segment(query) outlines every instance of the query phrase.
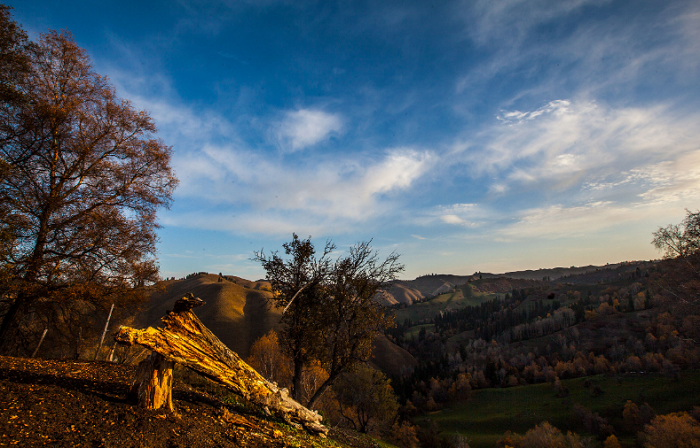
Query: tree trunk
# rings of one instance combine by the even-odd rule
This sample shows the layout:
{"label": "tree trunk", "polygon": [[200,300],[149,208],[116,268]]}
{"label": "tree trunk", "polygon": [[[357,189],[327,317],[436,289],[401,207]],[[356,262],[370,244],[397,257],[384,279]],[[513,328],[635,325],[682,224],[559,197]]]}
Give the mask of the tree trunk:
{"label": "tree trunk", "polygon": [[168,411],[173,412],[174,408],[172,398],[172,394],[173,372],[174,362],[168,360],[163,356],[156,352],[152,352],[148,357],[139,363],[136,375],[136,379],[130,391],[130,395],[137,398],[139,405],[147,409],[157,410],[165,407]]}
{"label": "tree trunk", "polygon": [[294,372],[292,380],[291,393],[293,398],[301,403],[302,387],[302,383],[303,367],[304,365],[302,361],[298,359],[294,359]]}
{"label": "tree trunk", "polygon": [[332,376],[334,377],[330,377],[325,381],[321,385],[316,391],[308,402],[307,407],[313,409],[316,403],[322,396],[325,392],[331,385],[337,376]]}
{"label": "tree trunk", "polygon": [[191,295],[176,301],[174,309],[161,319],[165,328],[148,328],[141,331],[123,326],[115,337],[118,342],[129,345],[138,344],[157,352],[169,361],[180,363],[221,384],[250,401],[262,406],[265,410],[274,412],[277,416],[291,423],[299,423],[311,432],[324,434],[329,430],[319,422],[323,419],[319,414],[304,407],[289,397],[286,389],[280,389],[274,384],[269,382],[240,358],[237,354],[226,347],[209,329],[207,329],[190,309],[205,304],[200,299],[196,299]]}
{"label": "tree trunk", "polygon": [[5,354],[10,354],[10,352],[13,347],[11,342],[14,338],[12,337],[16,327],[16,323],[20,317],[20,312],[24,302],[24,298],[21,292],[9,308],[3,319],[2,324],[0,324],[0,353]]}

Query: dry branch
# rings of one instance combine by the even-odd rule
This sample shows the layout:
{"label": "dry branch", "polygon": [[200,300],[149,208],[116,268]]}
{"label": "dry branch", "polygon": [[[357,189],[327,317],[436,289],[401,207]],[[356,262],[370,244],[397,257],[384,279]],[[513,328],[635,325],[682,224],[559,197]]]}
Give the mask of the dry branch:
{"label": "dry branch", "polygon": [[321,415],[306,408],[289,397],[286,389],[281,389],[264,378],[221,342],[196,316],[190,309],[205,303],[189,294],[176,302],[173,310],[161,319],[164,328],[155,328],[151,327],[141,330],[126,327],[122,327],[115,338],[118,342],[129,345],[139,344],[150,349],[164,357],[169,361],[180,363],[221,384],[249,401],[261,405],[281,418],[291,423],[299,423],[312,432],[324,434],[328,431],[321,423]]}

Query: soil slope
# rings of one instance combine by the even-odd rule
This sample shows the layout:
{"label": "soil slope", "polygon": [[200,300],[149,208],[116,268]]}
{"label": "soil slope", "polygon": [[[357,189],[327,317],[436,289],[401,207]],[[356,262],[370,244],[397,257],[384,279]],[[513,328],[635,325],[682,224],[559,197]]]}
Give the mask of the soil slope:
{"label": "soil slope", "polygon": [[182,381],[175,376],[174,395],[176,414],[144,410],[131,403],[126,396],[135,373],[135,366],[73,361],[60,361],[5,357],[0,357],[0,446],[113,447],[173,448],[178,447],[283,447],[292,446],[315,447],[378,447],[372,439],[345,432],[331,431],[329,440],[313,436],[282,423],[263,418],[260,411],[214,392],[209,393]]}

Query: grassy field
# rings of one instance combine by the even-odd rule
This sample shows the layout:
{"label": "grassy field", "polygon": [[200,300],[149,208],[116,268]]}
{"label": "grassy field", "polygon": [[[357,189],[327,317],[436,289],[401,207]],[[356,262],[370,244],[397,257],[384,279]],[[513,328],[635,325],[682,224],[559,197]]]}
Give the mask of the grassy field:
{"label": "grassy field", "polygon": [[428,301],[417,303],[403,309],[396,310],[396,321],[401,322],[410,318],[413,322],[418,322],[424,319],[431,319],[442,311],[449,311],[470,306],[478,305],[485,301],[497,298],[502,298],[504,294],[484,293],[475,291],[470,284],[457,286],[454,291],[442,294]]}
{"label": "grassy field", "polygon": [[[455,404],[448,408],[417,418],[418,424],[425,424],[426,417],[434,421],[444,434],[458,432],[468,436],[472,448],[493,448],[497,440],[508,430],[523,433],[543,421],[548,421],[562,431],[582,432],[581,426],[573,416],[572,407],[578,403],[606,418],[615,428],[620,438],[623,405],[630,400],[640,405],[647,401],[658,414],[688,410],[700,404],[700,371],[681,372],[679,382],[657,375],[622,376],[614,377],[602,376],[590,377],[593,386],[584,388],[584,378],[561,381],[571,391],[567,398],[557,398],[550,384],[542,384],[502,389],[487,389],[474,391],[473,396],[469,401]],[[621,441],[627,446],[634,446],[634,436],[622,434]],[[596,396],[592,393],[594,385],[603,390],[603,395]]]}

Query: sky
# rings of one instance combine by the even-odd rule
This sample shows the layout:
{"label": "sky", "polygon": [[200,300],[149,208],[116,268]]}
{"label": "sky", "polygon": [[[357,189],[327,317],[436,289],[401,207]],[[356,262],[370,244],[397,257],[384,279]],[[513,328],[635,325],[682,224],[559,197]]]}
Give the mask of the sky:
{"label": "sky", "polygon": [[322,247],[327,239],[336,243],[338,257],[356,243],[369,240],[382,258],[395,251],[406,266],[401,279],[432,273],[465,274],[612,263],[661,257],[651,243],[654,230],[682,220],[687,211],[700,209],[700,2],[643,0],[353,1],[260,0],[216,1],[177,0],[140,2],[104,0],[99,2],[10,0],[13,16],[35,41],[47,29],[69,30],[79,46],[87,50],[98,73],[108,76],[120,96],[151,115],[158,128],[158,137],[174,149],[172,163],[180,182],[170,209],[160,211],[158,257],[163,278],[202,271],[263,279],[264,270],[251,259],[256,251],[278,251],[294,232]]}

